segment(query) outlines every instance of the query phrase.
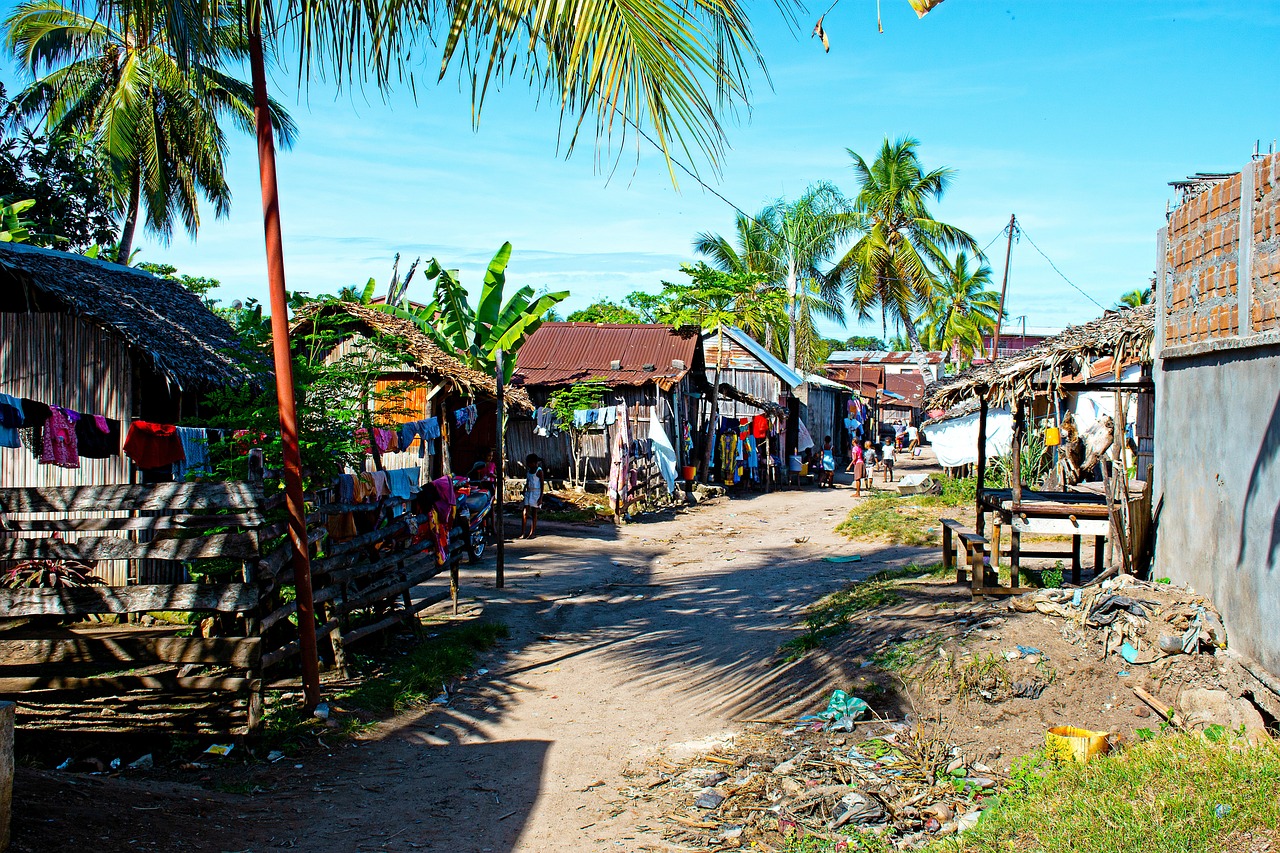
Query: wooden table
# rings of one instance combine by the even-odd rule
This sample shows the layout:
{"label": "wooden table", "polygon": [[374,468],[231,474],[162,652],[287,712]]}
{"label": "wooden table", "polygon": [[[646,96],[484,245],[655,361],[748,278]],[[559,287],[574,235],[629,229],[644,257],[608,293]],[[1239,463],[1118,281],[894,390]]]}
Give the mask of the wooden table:
{"label": "wooden table", "polygon": [[1101,572],[1104,561],[1104,544],[1110,532],[1110,519],[1104,496],[1090,489],[1048,492],[1031,490],[1023,487],[1021,500],[1015,506],[1012,489],[984,489],[980,497],[978,527],[980,533],[985,531],[985,515],[992,515],[991,555],[992,567],[998,577],[1000,567],[1002,528],[1010,527],[1010,543],[1008,553],[1010,558],[1011,580],[1008,588],[975,583],[975,597],[980,586],[986,594],[1016,594],[1021,557],[1066,557],[1067,553],[1054,550],[1031,550],[1020,547],[1022,533],[1071,536],[1071,582],[1079,585],[1081,569],[1081,545],[1083,537],[1092,536],[1094,540],[1094,569]]}

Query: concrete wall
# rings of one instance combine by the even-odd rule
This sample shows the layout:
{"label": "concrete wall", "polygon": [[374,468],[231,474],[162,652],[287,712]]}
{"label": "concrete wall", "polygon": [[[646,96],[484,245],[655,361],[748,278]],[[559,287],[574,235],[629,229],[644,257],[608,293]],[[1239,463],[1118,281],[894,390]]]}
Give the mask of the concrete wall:
{"label": "concrete wall", "polygon": [[1223,614],[1232,647],[1280,674],[1280,332],[1277,319],[1280,296],[1280,154],[1247,163],[1240,173],[1185,197],[1158,235],[1160,272],[1157,276],[1155,506],[1158,527],[1154,573],[1190,584],[1212,598]]}

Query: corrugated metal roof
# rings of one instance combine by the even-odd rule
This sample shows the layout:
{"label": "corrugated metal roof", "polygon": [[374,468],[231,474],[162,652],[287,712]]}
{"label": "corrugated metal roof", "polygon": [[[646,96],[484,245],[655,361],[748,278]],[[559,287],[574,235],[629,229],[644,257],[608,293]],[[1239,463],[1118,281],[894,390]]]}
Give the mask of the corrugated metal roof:
{"label": "corrugated metal roof", "polygon": [[846,385],[865,391],[869,388],[873,390],[884,386],[884,368],[876,365],[834,366],[829,365],[823,368],[829,377]]}
{"label": "corrugated metal roof", "polygon": [[[723,329],[725,336],[730,338],[736,344],[745,349],[770,372],[777,376],[792,390],[803,384],[804,378],[773,355],[763,346],[744,331],[732,325],[725,325]],[[716,334],[716,330],[703,330],[703,338],[711,338]]]}
{"label": "corrugated metal roof", "polygon": [[887,392],[898,395],[900,399],[914,407],[922,406],[923,400],[923,395],[925,384],[923,375],[919,373],[899,373],[886,375],[884,387]]}
{"label": "corrugated metal roof", "polygon": [[908,351],[859,351],[836,351],[829,354],[828,361],[832,363],[859,363],[892,364],[918,364],[921,356],[927,364],[942,364],[946,357],[946,353],[939,351],[930,351],[919,353]]}
{"label": "corrugated metal roof", "polygon": [[600,380],[611,386],[636,386],[654,382],[667,389],[678,381],[693,367],[699,348],[699,334],[696,326],[676,327],[670,325],[547,322],[540,325],[519,349],[513,382],[527,386],[557,386],[590,380]]}

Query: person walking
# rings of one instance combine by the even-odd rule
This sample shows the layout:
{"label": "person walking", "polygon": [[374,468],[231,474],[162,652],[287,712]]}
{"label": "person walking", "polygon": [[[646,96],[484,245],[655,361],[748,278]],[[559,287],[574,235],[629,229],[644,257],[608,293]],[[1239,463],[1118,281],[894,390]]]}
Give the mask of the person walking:
{"label": "person walking", "polygon": [[863,449],[857,442],[854,442],[851,449],[852,458],[847,470],[853,474],[854,485],[855,489],[855,497],[861,497],[862,483],[865,476],[865,463]]}

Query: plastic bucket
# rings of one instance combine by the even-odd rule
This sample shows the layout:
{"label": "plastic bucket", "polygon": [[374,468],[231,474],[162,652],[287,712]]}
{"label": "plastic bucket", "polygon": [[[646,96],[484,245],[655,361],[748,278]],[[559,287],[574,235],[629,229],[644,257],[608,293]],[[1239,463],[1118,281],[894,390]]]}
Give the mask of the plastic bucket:
{"label": "plastic bucket", "polygon": [[696,466],[682,466],[682,474],[681,478],[685,480],[694,480],[696,477]]}
{"label": "plastic bucket", "polygon": [[1073,760],[1079,763],[1085,763],[1093,757],[1108,752],[1108,732],[1096,731],[1068,726],[1056,726],[1046,731],[1046,747],[1049,756],[1062,761]]}
{"label": "plastic bucket", "polygon": [[1044,442],[1047,447],[1052,447],[1059,446],[1061,442],[1060,433],[1058,427],[1049,427],[1044,430]]}

